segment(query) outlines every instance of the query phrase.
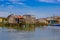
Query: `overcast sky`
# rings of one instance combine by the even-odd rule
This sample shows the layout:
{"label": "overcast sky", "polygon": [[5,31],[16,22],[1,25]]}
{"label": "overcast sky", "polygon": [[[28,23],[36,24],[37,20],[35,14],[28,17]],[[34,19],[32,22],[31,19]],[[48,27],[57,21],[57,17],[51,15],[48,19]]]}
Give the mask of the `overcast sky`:
{"label": "overcast sky", "polygon": [[0,0],[0,17],[5,17],[11,14],[16,14],[20,15],[29,14],[34,15],[38,18],[41,18],[53,16],[60,16],[60,0]]}

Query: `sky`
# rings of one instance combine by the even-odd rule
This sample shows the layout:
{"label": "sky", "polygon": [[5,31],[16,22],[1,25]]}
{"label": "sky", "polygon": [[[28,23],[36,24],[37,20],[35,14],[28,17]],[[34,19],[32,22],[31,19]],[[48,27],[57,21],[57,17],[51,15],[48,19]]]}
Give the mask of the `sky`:
{"label": "sky", "polygon": [[27,14],[34,15],[38,18],[42,18],[54,16],[60,16],[60,0],[0,0],[0,17],[6,17],[11,14],[18,15],[23,15]]}

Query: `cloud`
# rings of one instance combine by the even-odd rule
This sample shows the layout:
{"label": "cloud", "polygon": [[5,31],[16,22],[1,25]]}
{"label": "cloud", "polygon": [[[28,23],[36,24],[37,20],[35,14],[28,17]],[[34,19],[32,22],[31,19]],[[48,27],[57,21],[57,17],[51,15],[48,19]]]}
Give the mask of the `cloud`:
{"label": "cloud", "polygon": [[38,1],[47,2],[54,2],[54,0],[40,0]]}
{"label": "cloud", "polygon": [[59,2],[60,2],[60,0],[56,0]]}
{"label": "cloud", "polygon": [[48,2],[52,2],[52,0],[39,0],[41,1]]}
{"label": "cloud", "polygon": [[60,0],[57,0],[59,1],[60,1]]}
{"label": "cloud", "polygon": [[26,1],[24,0],[7,0],[10,1]]}
{"label": "cloud", "polygon": [[54,3],[58,3],[58,0],[39,0],[39,2],[43,2]]}
{"label": "cloud", "polygon": [[23,3],[27,0],[11,0],[3,1],[5,0],[0,0],[0,6],[3,7],[9,5],[7,6],[11,5],[15,6],[20,5],[21,6],[25,6],[25,3]]}
{"label": "cloud", "polygon": [[5,0],[0,0],[0,1],[4,1]]}
{"label": "cloud", "polygon": [[11,4],[23,5],[24,3],[23,2],[27,0],[7,0],[13,3]]}
{"label": "cloud", "polygon": [[17,3],[15,4],[22,5],[26,5],[24,3],[20,2],[21,3]]}
{"label": "cloud", "polygon": [[11,14],[7,12],[0,12],[0,17],[6,17]]}
{"label": "cloud", "polygon": [[20,5],[24,5],[24,3],[22,2],[12,2],[12,4]]}

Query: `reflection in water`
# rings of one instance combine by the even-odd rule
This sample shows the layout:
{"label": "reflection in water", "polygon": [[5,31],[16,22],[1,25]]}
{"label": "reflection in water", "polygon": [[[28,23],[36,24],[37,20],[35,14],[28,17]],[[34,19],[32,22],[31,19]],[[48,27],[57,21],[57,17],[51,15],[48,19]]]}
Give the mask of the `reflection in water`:
{"label": "reflection in water", "polygon": [[47,26],[41,27],[36,27],[32,25],[32,26],[27,27],[29,26],[20,27],[20,29],[18,30],[10,28],[11,29],[7,28],[0,28],[0,40],[60,40],[60,27],[54,26],[49,26],[45,27]]}
{"label": "reflection in water", "polygon": [[34,31],[35,29],[35,25],[22,25],[20,26],[4,26],[1,28],[5,28],[10,30],[10,31],[14,30],[23,31]]}

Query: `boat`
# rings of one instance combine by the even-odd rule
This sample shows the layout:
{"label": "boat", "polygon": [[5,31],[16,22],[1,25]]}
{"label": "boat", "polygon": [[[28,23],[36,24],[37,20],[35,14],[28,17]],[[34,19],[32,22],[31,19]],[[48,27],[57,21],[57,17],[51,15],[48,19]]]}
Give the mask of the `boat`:
{"label": "boat", "polygon": [[50,24],[50,26],[60,26],[60,24]]}

